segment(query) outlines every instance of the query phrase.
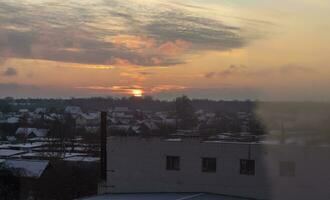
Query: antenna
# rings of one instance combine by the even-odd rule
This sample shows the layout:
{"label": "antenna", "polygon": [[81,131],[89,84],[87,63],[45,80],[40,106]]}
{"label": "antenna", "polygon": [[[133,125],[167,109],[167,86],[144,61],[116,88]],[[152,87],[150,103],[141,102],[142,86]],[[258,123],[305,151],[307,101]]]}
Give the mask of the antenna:
{"label": "antenna", "polygon": [[285,135],[285,129],[283,121],[281,121],[281,142],[280,140],[281,144],[285,144],[285,138],[286,140]]}
{"label": "antenna", "polygon": [[100,179],[104,181],[106,181],[107,177],[106,170],[107,172],[107,153],[106,149],[107,141],[107,112],[103,111],[102,113],[101,111],[101,124],[100,131],[101,129],[100,140],[101,150],[100,161],[101,159],[100,168]]}

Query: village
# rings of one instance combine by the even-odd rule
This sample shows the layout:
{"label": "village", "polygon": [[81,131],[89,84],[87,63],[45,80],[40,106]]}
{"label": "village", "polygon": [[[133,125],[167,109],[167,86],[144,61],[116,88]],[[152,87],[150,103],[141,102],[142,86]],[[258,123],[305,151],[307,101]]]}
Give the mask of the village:
{"label": "village", "polygon": [[[17,195],[25,197],[53,197],[57,199],[69,199],[97,193],[97,188],[100,160],[100,110],[87,110],[75,105],[71,105],[58,109],[39,107],[32,109],[30,104],[22,103],[10,103],[12,110],[0,112],[0,144],[1,186],[0,194],[10,199]],[[251,124],[252,120],[251,113],[240,112],[233,115],[227,115],[219,116],[215,113],[202,110],[195,111],[187,101],[178,106],[184,109],[178,113],[171,111],[146,111],[139,109],[132,109],[128,107],[110,107],[106,110],[107,116],[107,129],[110,136],[127,137],[136,137],[147,138],[152,137],[173,139],[188,138],[201,138],[213,140],[238,141],[258,141],[260,129],[256,134],[247,132],[252,128]],[[53,181],[58,182],[58,187],[55,191]],[[81,183],[79,187],[75,184],[83,179],[87,180]],[[70,191],[63,191],[61,189],[71,188]],[[61,190],[61,194],[56,190]]]}
{"label": "village", "polygon": [[[67,105],[55,109],[51,107],[41,107],[31,108],[31,104],[23,103],[10,103],[11,110],[2,109],[0,113],[0,174],[1,178],[0,196],[5,196],[9,200],[17,197],[24,198],[33,197],[37,198],[72,199],[99,193],[99,180],[101,160],[101,142],[108,139],[101,137],[101,111],[106,114],[106,130],[108,138],[114,137],[124,141],[133,141],[137,138],[146,139],[146,145],[152,144],[156,141],[181,142],[191,145],[189,141],[198,141],[208,144],[244,144],[281,145],[304,145],[315,141],[327,143],[327,135],[315,135],[308,137],[302,134],[297,135],[290,130],[284,130],[283,126],[274,126],[272,131],[266,130],[265,126],[255,114],[245,109],[238,109],[230,111],[213,111],[194,108],[191,100],[183,96],[177,99],[170,109],[148,110],[126,106],[109,106],[105,109],[91,109],[87,106]],[[113,154],[108,152],[110,157]]]}

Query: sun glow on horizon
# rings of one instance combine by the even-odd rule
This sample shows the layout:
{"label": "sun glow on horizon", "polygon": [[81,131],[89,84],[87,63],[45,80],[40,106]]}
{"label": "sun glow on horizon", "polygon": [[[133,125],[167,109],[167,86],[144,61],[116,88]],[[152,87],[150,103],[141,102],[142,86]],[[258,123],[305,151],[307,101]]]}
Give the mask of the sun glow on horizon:
{"label": "sun glow on horizon", "polygon": [[143,91],[140,89],[132,89],[132,91],[131,91],[133,96],[136,97],[142,97],[143,95]]}

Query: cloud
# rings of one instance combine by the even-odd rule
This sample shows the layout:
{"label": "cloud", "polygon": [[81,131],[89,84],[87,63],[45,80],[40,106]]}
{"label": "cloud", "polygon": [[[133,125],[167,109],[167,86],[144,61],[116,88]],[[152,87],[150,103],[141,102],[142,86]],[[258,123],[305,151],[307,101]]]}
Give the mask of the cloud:
{"label": "cloud", "polygon": [[150,86],[146,86],[132,85],[130,86],[82,86],[76,87],[76,89],[80,89],[92,91],[99,91],[104,94],[108,92],[127,95],[132,95],[133,91],[138,90],[142,91],[143,94],[148,94],[148,95],[171,91],[178,91],[186,89],[188,87],[176,85],[164,85]]}
{"label": "cloud", "polygon": [[0,67],[4,62],[5,64],[5,59],[7,58],[3,57],[0,56]]}
{"label": "cloud", "polygon": [[242,75],[246,77],[254,77],[258,76],[263,77],[279,75],[280,76],[297,75],[307,73],[315,73],[316,71],[315,69],[298,65],[288,64],[289,65],[285,65],[273,68],[263,68],[255,69],[246,67],[248,66],[242,65],[231,65],[225,69],[224,70],[207,72],[204,75],[205,78],[214,78],[218,77],[225,78],[232,76]]}
{"label": "cloud", "polygon": [[284,76],[295,76],[305,74],[317,73],[317,70],[314,68],[303,66],[292,64],[286,64],[288,65],[284,65],[271,68],[264,68],[256,70],[252,70],[246,71],[244,75],[248,76],[252,76],[257,77],[255,76],[263,77],[267,77],[272,76],[272,77],[276,75],[281,77]]}
{"label": "cloud", "polygon": [[181,91],[186,89],[189,88],[185,86],[173,85],[158,85],[160,86],[156,86],[149,88],[149,93],[154,94],[161,93],[169,91]]}
{"label": "cloud", "polygon": [[209,72],[204,75],[206,79],[207,78],[212,78],[218,74],[215,72]]}
{"label": "cloud", "polygon": [[146,30],[154,37],[158,38],[160,40],[170,41],[179,40],[185,41],[192,44],[195,50],[215,50],[224,51],[237,48],[240,48],[244,46],[247,40],[239,35],[241,29],[238,27],[230,26],[226,25],[220,21],[205,18],[201,17],[196,17],[185,12],[180,10],[173,10],[160,13],[156,20],[146,26]]}
{"label": "cloud", "polygon": [[244,30],[237,26],[226,25],[223,21],[201,16],[197,11],[192,11],[184,6],[171,3],[162,3],[162,4],[131,1],[108,0],[102,1],[78,1],[78,0],[54,2],[45,2],[41,1],[35,2],[23,0],[17,1],[0,2],[0,57],[12,57],[28,59],[38,59],[62,62],[104,65],[122,65],[124,60],[126,65],[145,66],[170,66],[185,63],[184,54],[211,50],[224,51],[244,47],[250,39],[243,37]]}
{"label": "cloud", "polygon": [[139,72],[137,73],[143,76],[147,76],[156,74],[153,72],[140,71],[142,72]]}
{"label": "cloud", "polygon": [[223,70],[214,72],[216,71],[209,72],[205,74],[204,75],[205,78],[209,78],[220,77],[224,78],[227,77],[234,75],[236,75],[241,73],[245,73],[247,68],[245,65],[230,65],[229,67]]}
{"label": "cloud", "polygon": [[16,76],[18,73],[16,69],[11,67],[9,67],[5,69],[2,74],[4,76]]}
{"label": "cloud", "polygon": [[28,96],[32,96],[34,95],[30,95],[34,93],[39,89],[37,86],[33,85],[29,85],[13,83],[0,83],[0,97],[13,96],[17,97],[18,96],[24,97]]}
{"label": "cloud", "polygon": [[310,68],[297,65],[289,64],[290,65],[286,65],[282,66],[278,69],[280,73],[285,74],[293,74],[300,73],[311,72],[315,72],[315,69]]}
{"label": "cloud", "polygon": [[153,48],[156,46],[156,42],[155,39],[147,37],[142,36],[126,35],[117,35],[113,37],[109,40],[117,47],[125,47],[129,49],[138,50],[142,50],[146,48]]}
{"label": "cloud", "polygon": [[132,95],[134,91],[138,90],[141,91],[142,91],[141,93],[143,93],[143,91],[141,86],[135,85],[131,86],[90,86],[76,87],[76,89],[81,89],[93,91],[99,91],[104,94],[109,93],[107,92],[120,94],[127,95]]}
{"label": "cloud", "polygon": [[11,97],[20,98],[26,98],[31,97],[36,98],[40,97],[45,98],[43,97],[56,98],[61,98],[65,97],[66,98],[74,96],[77,97],[84,97],[91,96],[80,92],[71,88],[61,88],[53,86],[47,85],[35,85],[31,84],[11,83],[0,83],[0,98],[11,96]]}
{"label": "cloud", "polygon": [[264,98],[264,93],[261,91],[255,88],[251,87],[242,87],[222,86],[224,87],[212,88],[187,88],[180,90],[174,90],[164,91],[160,93],[155,94],[155,97],[163,99],[167,99],[176,98],[177,96],[184,95],[182,94],[187,95],[191,98],[204,98],[216,100],[235,100],[260,99]]}

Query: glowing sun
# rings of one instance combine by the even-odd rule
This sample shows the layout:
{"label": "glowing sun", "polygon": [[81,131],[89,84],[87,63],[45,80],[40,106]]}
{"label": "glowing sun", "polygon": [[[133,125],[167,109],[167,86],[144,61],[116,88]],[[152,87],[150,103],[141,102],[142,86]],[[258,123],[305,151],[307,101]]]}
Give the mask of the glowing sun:
{"label": "glowing sun", "polygon": [[140,89],[133,89],[132,91],[132,95],[136,97],[142,97],[143,95],[143,91]]}

